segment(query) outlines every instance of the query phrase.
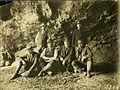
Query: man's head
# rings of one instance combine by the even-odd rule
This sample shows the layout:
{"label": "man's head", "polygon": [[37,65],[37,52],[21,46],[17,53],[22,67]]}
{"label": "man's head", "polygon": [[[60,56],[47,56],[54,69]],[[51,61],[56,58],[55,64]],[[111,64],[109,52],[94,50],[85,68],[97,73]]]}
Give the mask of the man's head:
{"label": "man's head", "polygon": [[40,29],[44,29],[45,25],[43,22],[41,25],[40,23]]}
{"label": "man's head", "polygon": [[82,40],[78,40],[77,44],[79,48],[80,46],[81,48],[84,47],[84,42]]}
{"label": "man's head", "polygon": [[64,39],[64,43],[65,47],[68,47],[70,45],[70,41],[69,41],[68,37],[65,37]]}
{"label": "man's head", "polygon": [[48,39],[47,42],[47,47],[50,47],[51,48],[53,44],[53,41],[50,39]]}
{"label": "man's head", "polygon": [[41,33],[44,33],[45,29],[44,26],[42,26],[40,27]]}
{"label": "man's head", "polygon": [[81,26],[79,21],[77,21],[77,25],[76,23],[77,29],[80,29]]}

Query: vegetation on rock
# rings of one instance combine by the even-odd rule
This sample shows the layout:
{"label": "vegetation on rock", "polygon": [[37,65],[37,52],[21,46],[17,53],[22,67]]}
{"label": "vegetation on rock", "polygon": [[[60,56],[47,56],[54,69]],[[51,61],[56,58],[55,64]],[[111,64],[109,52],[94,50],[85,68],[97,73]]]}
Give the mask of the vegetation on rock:
{"label": "vegetation on rock", "polygon": [[[0,20],[0,47],[2,47],[7,44],[7,49],[12,53],[14,53],[19,50],[25,47],[30,41],[34,41],[36,35],[38,31],[39,31],[42,24],[46,25],[45,29],[46,28],[48,32],[49,38],[51,38],[56,42],[61,42],[61,40],[64,36],[65,35],[71,35],[71,32],[75,30],[74,29],[76,22],[79,21],[81,26],[81,30],[83,31],[83,37],[84,39],[88,44],[92,50],[94,54],[94,60],[93,60],[95,63],[100,62],[112,62],[117,61],[118,54],[117,49],[118,51],[118,46],[117,44],[118,40],[117,19],[117,2],[113,1],[97,1],[95,0],[86,2],[82,1],[63,1],[59,2],[41,1],[33,1],[35,2],[29,1],[13,1],[11,8],[11,10],[12,18],[8,20],[4,21]],[[43,6],[45,5],[46,7]]]}

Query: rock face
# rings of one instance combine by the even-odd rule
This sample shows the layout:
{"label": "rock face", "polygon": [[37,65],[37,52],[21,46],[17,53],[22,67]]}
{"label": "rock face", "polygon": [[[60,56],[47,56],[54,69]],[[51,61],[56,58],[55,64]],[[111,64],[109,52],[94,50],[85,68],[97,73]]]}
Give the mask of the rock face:
{"label": "rock face", "polygon": [[60,2],[34,1],[35,2],[27,1],[13,1],[13,4],[10,10],[13,17],[12,19],[5,21],[0,20],[0,43],[0,47],[4,46],[6,44],[8,48],[8,50],[12,53],[14,53],[20,49],[24,48],[27,44],[29,42],[34,40],[38,31],[43,23],[46,25],[46,29],[48,30],[48,34],[49,38],[51,38],[56,42],[61,42],[61,39],[66,35],[71,35],[72,30],[73,31],[77,21],[79,21],[81,26],[81,30],[83,31],[83,37],[88,44],[92,50],[94,54],[94,60],[92,60],[96,63],[103,62],[116,62],[118,55],[118,51],[117,53],[118,48],[117,45],[116,47],[118,38],[117,21],[117,13],[118,15],[117,6],[118,2],[112,1],[94,1],[96,0],[85,2],[84,0],[76,1],[64,1],[64,0]]}

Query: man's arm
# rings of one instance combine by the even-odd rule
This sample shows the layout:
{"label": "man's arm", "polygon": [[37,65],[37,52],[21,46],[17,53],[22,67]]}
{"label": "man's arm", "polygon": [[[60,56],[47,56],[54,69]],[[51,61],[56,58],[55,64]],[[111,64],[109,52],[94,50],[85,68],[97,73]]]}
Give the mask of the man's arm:
{"label": "man's arm", "polygon": [[48,62],[52,61],[57,59],[58,55],[58,49],[56,47],[54,51],[54,56],[49,59]]}
{"label": "man's arm", "polygon": [[85,50],[85,52],[88,54],[84,55],[86,54],[82,55],[82,59],[85,60],[83,59],[88,59],[88,58],[93,56],[93,55],[89,47],[86,47]]}
{"label": "man's arm", "polygon": [[25,48],[19,51],[14,54],[15,57],[20,57],[21,58],[26,57],[29,52],[27,49],[28,48]]}
{"label": "man's arm", "polygon": [[59,56],[61,61],[63,61],[64,57],[63,50],[64,49],[63,46],[60,48],[60,55]]}
{"label": "man's arm", "polygon": [[52,58],[48,57],[45,56],[46,48],[45,48],[41,54],[41,58],[45,60],[48,60]]}
{"label": "man's arm", "polygon": [[48,60],[45,62],[49,62],[57,59],[58,53],[57,47],[54,51],[54,56],[52,57],[46,57],[45,54],[46,50],[45,48],[41,54],[41,58],[45,59],[43,60]]}
{"label": "man's arm", "polygon": [[40,37],[40,32],[38,32],[35,38],[35,43],[38,43],[38,41]]}
{"label": "man's arm", "polygon": [[8,56],[8,58],[12,58],[9,52],[7,50],[6,52]]}
{"label": "man's arm", "polygon": [[72,54],[73,54],[73,47],[71,47],[71,49],[69,53],[64,59],[64,61],[66,61],[70,59]]}
{"label": "man's arm", "polygon": [[75,57],[79,60],[80,60],[79,49],[77,46],[75,49]]}

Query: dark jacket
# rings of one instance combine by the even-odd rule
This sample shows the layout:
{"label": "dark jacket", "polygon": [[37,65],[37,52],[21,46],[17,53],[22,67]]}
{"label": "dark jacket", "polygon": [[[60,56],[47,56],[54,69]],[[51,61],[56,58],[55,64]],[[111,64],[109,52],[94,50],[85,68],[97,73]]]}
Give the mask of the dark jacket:
{"label": "dark jacket", "polygon": [[69,46],[66,50],[65,46],[62,46],[60,50],[60,56],[66,61],[70,60],[74,60],[75,58],[75,51],[73,47],[71,46]]}
{"label": "dark jacket", "polygon": [[76,47],[75,52],[76,50],[76,58],[80,60],[81,60],[84,55],[86,58],[87,59],[91,59],[93,55],[89,47],[87,46],[83,47],[85,48],[80,48]]}

